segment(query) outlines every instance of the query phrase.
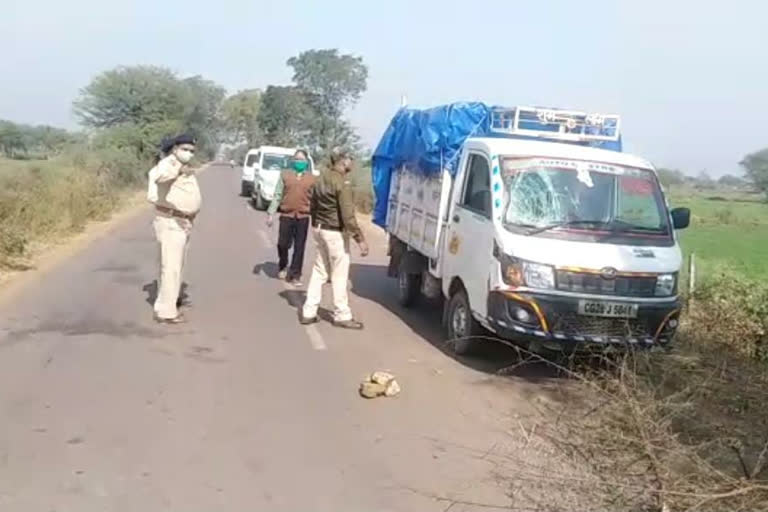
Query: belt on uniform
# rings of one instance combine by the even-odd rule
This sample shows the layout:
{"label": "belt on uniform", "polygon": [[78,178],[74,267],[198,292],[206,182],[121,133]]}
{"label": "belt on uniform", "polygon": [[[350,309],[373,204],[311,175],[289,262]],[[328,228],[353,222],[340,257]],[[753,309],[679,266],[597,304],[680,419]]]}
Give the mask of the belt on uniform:
{"label": "belt on uniform", "polygon": [[313,227],[317,229],[336,232],[343,232],[343,229],[339,227],[324,225],[320,223],[313,223]]}
{"label": "belt on uniform", "polygon": [[188,214],[175,209],[162,206],[156,205],[156,210],[161,213],[169,215],[173,217],[180,218],[192,221],[195,217],[195,214]]}

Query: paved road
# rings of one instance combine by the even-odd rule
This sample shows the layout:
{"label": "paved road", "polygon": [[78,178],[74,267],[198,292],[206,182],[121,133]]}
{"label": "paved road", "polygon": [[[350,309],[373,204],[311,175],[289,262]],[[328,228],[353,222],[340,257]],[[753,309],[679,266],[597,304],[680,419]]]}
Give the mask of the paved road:
{"label": "paved road", "polygon": [[[548,384],[534,379],[497,377],[493,371],[513,360],[512,352],[491,348],[484,358],[456,361],[442,345],[438,311],[424,308],[404,313],[395,303],[395,283],[385,277],[384,236],[372,229],[372,256],[366,259],[354,258],[352,306],[367,328],[363,333],[338,330],[325,322],[308,329],[297,324],[295,308],[302,295],[275,279],[275,232],[264,227],[264,213],[254,211],[238,196],[239,175],[227,166],[213,166],[201,175],[205,208],[194,231],[187,273],[190,323],[182,326],[158,326],[150,318],[157,249],[151,233],[151,211],[144,211],[62,263],[0,307],[0,509],[17,512],[310,510],[317,511],[397,510],[404,511],[481,510],[468,502],[499,505],[522,504],[520,490],[510,499],[509,462],[514,454],[529,462],[547,457],[527,440],[519,419],[530,413],[532,401],[546,396]],[[367,401],[356,395],[359,382],[368,372],[386,368],[396,373],[404,390],[398,398]],[[307,256],[307,277],[313,256]]]}

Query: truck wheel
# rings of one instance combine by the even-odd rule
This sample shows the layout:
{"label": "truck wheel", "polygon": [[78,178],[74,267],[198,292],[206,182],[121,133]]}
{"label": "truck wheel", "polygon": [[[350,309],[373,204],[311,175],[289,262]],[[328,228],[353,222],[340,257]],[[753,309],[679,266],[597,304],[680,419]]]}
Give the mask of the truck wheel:
{"label": "truck wheel", "polygon": [[252,190],[252,185],[251,183],[246,181],[242,181],[241,184],[241,196],[244,197],[248,197],[251,195],[253,188]]}
{"label": "truck wheel", "polygon": [[400,305],[406,308],[412,307],[417,301],[420,295],[421,283],[421,275],[406,272],[405,265],[406,258],[401,258],[400,267],[398,273],[398,298]]}
{"label": "truck wheel", "polygon": [[475,351],[480,341],[474,337],[483,335],[484,331],[480,325],[473,317],[466,292],[462,288],[452,296],[448,304],[447,319],[447,331],[448,341],[452,344],[455,355],[468,355]]}
{"label": "truck wheel", "polygon": [[262,195],[260,190],[255,190],[253,194],[253,199],[254,207],[258,210],[263,211],[267,209],[265,201]]}

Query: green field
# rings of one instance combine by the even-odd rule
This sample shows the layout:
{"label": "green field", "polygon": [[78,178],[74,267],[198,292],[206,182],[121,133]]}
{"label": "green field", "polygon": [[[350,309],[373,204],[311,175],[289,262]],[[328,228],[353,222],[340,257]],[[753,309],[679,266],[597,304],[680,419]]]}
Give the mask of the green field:
{"label": "green field", "polygon": [[[707,274],[715,271],[718,266],[727,265],[752,277],[768,277],[768,202],[748,201],[738,197],[729,197],[716,191],[710,192],[705,195],[673,190],[670,194],[670,203],[672,207],[685,206],[692,210],[692,222],[690,227],[680,233],[681,243],[686,257],[692,252],[696,253],[697,264],[701,278],[706,279]],[[710,199],[717,196],[726,200]]]}

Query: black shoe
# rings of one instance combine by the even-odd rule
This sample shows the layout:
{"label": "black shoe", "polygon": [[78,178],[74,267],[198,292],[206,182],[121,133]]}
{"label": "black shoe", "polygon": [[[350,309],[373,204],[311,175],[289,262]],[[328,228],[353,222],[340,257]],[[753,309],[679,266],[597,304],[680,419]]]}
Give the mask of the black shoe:
{"label": "black shoe", "polygon": [[341,321],[333,321],[333,325],[337,327],[352,330],[361,330],[365,327],[363,323],[353,319],[349,320]]}
{"label": "black shoe", "polygon": [[311,318],[307,318],[305,317],[301,314],[299,314],[299,323],[302,325],[309,325],[314,324],[318,322],[318,317],[316,316]]}

